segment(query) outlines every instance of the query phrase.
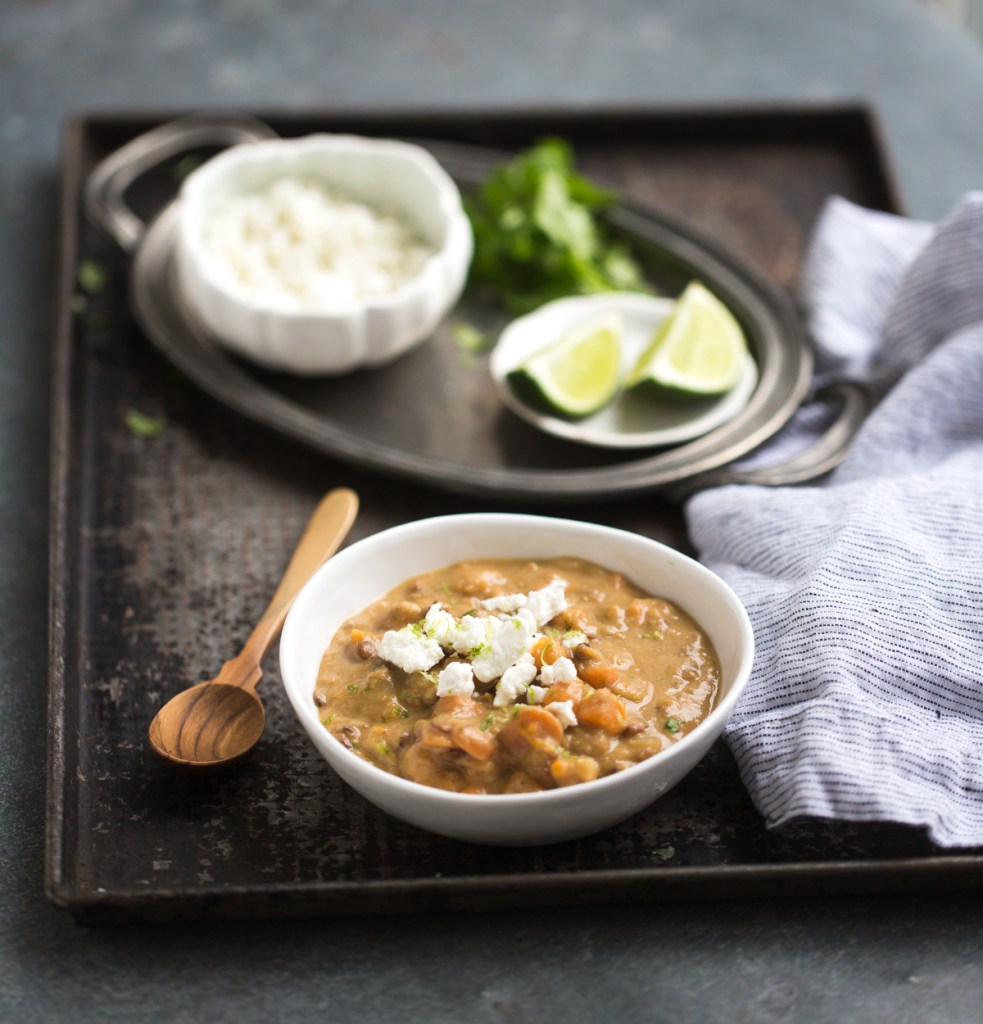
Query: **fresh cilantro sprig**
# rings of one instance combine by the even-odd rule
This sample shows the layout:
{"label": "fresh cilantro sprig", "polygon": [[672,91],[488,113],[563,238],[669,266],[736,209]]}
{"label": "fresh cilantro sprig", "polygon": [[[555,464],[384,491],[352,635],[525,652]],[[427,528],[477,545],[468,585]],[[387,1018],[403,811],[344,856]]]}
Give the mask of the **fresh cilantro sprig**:
{"label": "fresh cilantro sprig", "polygon": [[555,298],[613,290],[647,291],[642,272],[625,244],[611,239],[597,215],[615,202],[617,196],[574,171],[573,151],[566,141],[548,137],[493,171],[476,193],[465,201],[475,237],[475,255],[471,269],[471,284],[488,287],[509,312],[521,314]]}

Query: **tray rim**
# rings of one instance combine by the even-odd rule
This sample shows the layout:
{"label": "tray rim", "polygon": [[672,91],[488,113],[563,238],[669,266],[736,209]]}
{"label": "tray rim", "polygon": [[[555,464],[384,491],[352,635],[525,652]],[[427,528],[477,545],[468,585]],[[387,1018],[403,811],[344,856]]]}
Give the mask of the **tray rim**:
{"label": "tray rim", "polygon": [[[463,117],[485,124],[567,120],[657,120],[674,125],[697,119],[705,124],[717,121],[728,126],[742,121],[744,128],[761,129],[779,121],[791,125],[813,122],[859,130],[868,146],[865,158],[874,168],[888,207],[898,214],[907,215],[907,209],[896,173],[888,158],[887,140],[881,117],[870,103],[856,97],[839,100],[761,101],[704,104],[692,103],[665,104],[632,102],[614,103],[478,105],[462,109],[444,105],[416,105],[404,107],[357,107],[249,108],[249,113],[263,121],[302,123],[308,119],[374,123],[380,130],[418,120],[432,125],[459,124]],[[82,109],[64,121],[63,157],[70,136],[107,128],[125,128],[131,135],[145,127],[188,115],[188,107],[158,107],[136,108],[106,106]],[[210,114],[242,114],[244,107],[218,104],[199,111]]]}
{"label": "tray rim", "polygon": [[[92,131],[104,128],[135,130],[138,125],[170,119],[186,111],[148,110],[84,111],[65,122],[61,149],[57,305],[52,373],[52,420],[50,485],[48,743],[47,757],[44,890],[50,903],[69,910],[80,922],[103,923],[148,920],[324,915],[379,910],[365,895],[388,900],[395,892],[409,901],[400,911],[435,909],[481,910],[504,905],[501,894],[534,888],[561,897],[574,885],[605,883],[595,902],[609,904],[630,900],[734,899],[856,892],[896,892],[932,888],[967,889],[983,885],[983,854],[957,853],[895,859],[815,860],[771,863],[614,869],[532,874],[204,887],[191,891],[108,888],[101,891],[81,891],[66,870],[69,733],[67,728],[69,619],[75,592],[64,570],[74,550],[69,516],[78,474],[71,460],[71,386],[77,361],[72,346],[73,323],[70,305],[79,246],[79,203],[85,147]],[[904,213],[904,205],[886,158],[879,121],[873,111],[859,103],[742,106],[508,107],[475,110],[410,108],[385,112],[325,108],[257,113],[270,121],[341,118],[379,122],[379,127],[431,116],[439,124],[492,117],[502,122],[557,116],[573,120],[615,116],[636,119],[803,119],[829,123],[844,117],[861,125],[869,136],[875,170],[894,212]],[[360,903],[332,909],[324,899],[333,896]],[[739,891],[718,891],[739,879]]]}

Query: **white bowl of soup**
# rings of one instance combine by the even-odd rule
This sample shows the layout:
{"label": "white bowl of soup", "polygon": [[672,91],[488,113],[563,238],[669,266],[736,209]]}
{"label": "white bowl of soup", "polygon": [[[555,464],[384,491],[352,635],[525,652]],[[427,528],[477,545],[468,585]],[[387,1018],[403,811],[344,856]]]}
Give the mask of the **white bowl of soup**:
{"label": "white bowl of soup", "polygon": [[463,289],[473,250],[473,237],[456,184],[429,152],[412,143],[344,134],[317,134],[295,139],[272,139],[235,146],[208,160],[185,179],[180,192],[177,267],[181,295],[194,316],[222,345],[265,367],[298,375],[336,375],[386,364],[427,339]]}
{"label": "white bowl of soup", "polygon": [[600,525],[543,516],[489,513],[449,516],[408,523],[363,539],[338,554],[314,575],[293,604],[281,637],[280,662],[284,687],[302,727],[330,766],[365,798],[396,818],[435,833],[471,842],[501,845],[536,845],[587,836],[627,818],[662,796],[692,769],[719,736],[749,677],[754,651],[752,627],[740,600],[723,580],[693,559],[646,537]]}

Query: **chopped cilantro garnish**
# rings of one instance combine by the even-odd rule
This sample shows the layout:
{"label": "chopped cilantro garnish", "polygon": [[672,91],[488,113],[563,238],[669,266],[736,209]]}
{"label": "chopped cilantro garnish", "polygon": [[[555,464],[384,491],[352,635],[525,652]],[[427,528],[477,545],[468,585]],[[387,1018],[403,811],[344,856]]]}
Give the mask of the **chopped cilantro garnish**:
{"label": "chopped cilantro garnish", "polygon": [[164,430],[166,426],[166,419],[162,416],[149,416],[131,408],[126,414],[125,421],[127,428],[136,436],[143,438],[154,438],[159,436]]}
{"label": "chopped cilantro garnish", "polygon": [[681,720],[675,717],[669,717],[664,726],[665,730],[671,733],[675,733],[679,731],[681,727]]}
{"label": "chopped cilantro garnish", "polygon": [[321,718],[322,724],[326,726],[331,724],[335,717],[333,713],[328,713]]}
{"label": "chopped cilantro garnish", "polygon": [[471,283],[490,287],[505,308],[514,313],[525,313],[552,299],[564,296],[615,290],[647,290],[640,269],[624,245],[610,240],[597,215],[615,202],[616,196],[575,172],[572,148],[563,139],[544,139],[491,172],[479,191],[465,202],[475,236],[475,256],[471,269]]}
{"label": "chopped cilantro garnish", "polygon": [[96,294],[104,290],[109,281],[109,272],[102,264],[90,259],[84,259],[78,263],[76,274],[78,282],[83,291],[90,295]]}
{"label": "chopped cilantro garnish", "polygon": [[468,658],[475,659],[491,650],[490,645],[486,643],[482,643],[477,645],[468,652]]}
{"label": "chopped cilantro garnish", "polygon": [[488,336],[470,323],[459,321],[452,326],[452,335],[455,346],[463,353],[470,356],[480,354],[490,347],[490,342]]}
{"label": "chopped cilantro garnish", "polygon": [[401,718],[408,718],[408,711],[402,707],[398,705],[394,705],[392,708],[392,712],[396,717]]}
{"label": "chopped cilantro garnish", "polygon": [[641,639],[653,639],[660,640],[664,637],[661,631],[653,631],[649,632],[640,634]]}
{"label": "chopped cilantro garnish", "polygon": [[376,744],[376,748],[380,755],[384,757],[392,757],[393,753],[388,745],[384,740]]}
{"label": "chopped cilantro garnish", "polygon": [[347,691],[351,694],[355,694],[358,692],[358,688],[356,684],[352,683],[347,685]]}
{"label": "chopped cilantro garnish", "polygon": [[419,636],[424,636],[424,628],[422,622],[417,622],[412,624],[407,627],[414,635]]}
{"label": "chopped cilantro garnish", "polygon": [[487,731],[493,723],[494,719],[494,714],[489,714],[480,726],[481,731]]}

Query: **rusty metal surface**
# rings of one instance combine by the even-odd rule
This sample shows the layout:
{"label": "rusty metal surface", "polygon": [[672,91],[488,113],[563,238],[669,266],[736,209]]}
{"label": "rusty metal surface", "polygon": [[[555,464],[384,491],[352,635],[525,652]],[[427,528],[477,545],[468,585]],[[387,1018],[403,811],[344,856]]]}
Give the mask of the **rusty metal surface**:
{"label": "rusty metal surface", "polygon": [[[460,908],[636,899],[980,884],[983,873],[980,851],[942,853],[914,829],[806,821],[769,834],[743,791],[727,749],[719,744],[678,788],[638,816],[593,838],[535,850],[493,850],[434,837],[390,819],[342,785],[311,747],[287,706],[272,657],[262,689],[268,712],[267,733],[251,760],[225,775],[185,776],[154,760],[144,738],[156,707],[184,684],[208,677],[239,646],[261,613],[316,497],[332,486],[349,485],[361,493],[363,509],[351,539],[422,516],[490,507],[488,503],[391,480],[315,455],[215,404],[175,372],[138,333],[127,309],[126,260],[77,216],[78,186],[95,159],[147,125],[137,117],[78,121],[67,138],[62,322],[55,393],[52,650],[47,887],[51,898],[87,921]],[[793,284],[808,229],[830,190],[883,209],[898,206],[861,112],[765,117],[716,116],[675,120],[638,112],[602,130],[596,117],[556,119],[553,128],[573,138],[587,168],[617,180],[635,200],[664,203],[720,237],[785,288]],[[537,136],[544,126],[531,117],[452,120],[354,118],[267,118],[283,132],[339,127],[426,134],[499,145]],[[578,504],[563,514],[612,523],[686,548],[679,509],[659,497],[608,504]],[[73,315],[68,306],[79,258],[97,259],[112,271],[108,288]],[[166,417],[166,429],[155,438],[138,437],[125,426],[129,410]]]}

